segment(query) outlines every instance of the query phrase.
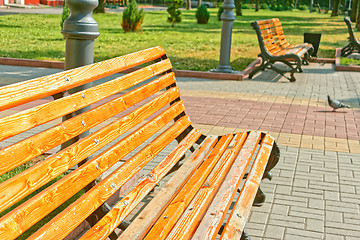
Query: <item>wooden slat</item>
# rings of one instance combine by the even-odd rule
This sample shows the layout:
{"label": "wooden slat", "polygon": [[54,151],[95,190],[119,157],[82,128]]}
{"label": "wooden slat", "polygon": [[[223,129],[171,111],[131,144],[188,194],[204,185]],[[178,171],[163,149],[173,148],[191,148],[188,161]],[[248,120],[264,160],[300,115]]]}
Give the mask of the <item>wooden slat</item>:
{"label": "wooden slat", "polygon": [[112,210],[93,227],[82,236],[79,240],[90,239],[96,240],[105,239],[118,226],[137,205],[158,183],[172,168],[196,141],[201,136],[201,132],[194,128],[172,151],[169,155],[154,168],[134,189],[120,200],[116,205],[112,207]]}
{"label": "wooden slat", "polygon": [[180,191],[161,215],[144,239],[149,240],[157,239],[158,240],[165,239],[167,235],[171,230],[177,221],[199,189],[219,160],[232,140],[233,136],[232,134],[228,134],[227,136],[222,136],[217,144],[208,157]]}
{"label": "wooden slat", "polygon": [[229,239],[236,240],[240,239],[242,233],[246,222],[249,216],[251,207],[255,198],[257,190],[259,186],[271,152],[274,143],[274,139],[267,135],[264,138],[260,149],[252,167],[244,185],[241,191],[240,195],[228,220],[220,239]]}
{"label": "wooden slat", "polygon": [[[65,201],[93,180],[134,149],[177,116],[185,110],[182,102],[178,102],[169,108],[149,122],[95,158],[85,164],[78,169],[69,174],[45,190],[6,215],[1,219],[0,228],[0,240],[4,236],[18,236],[15,234],[20,234],[38,221],[43,217]],[[120,131],[127,125],[133,127],[132,123],[138,116],[131,118],[129,115],[124,117],[128,122],[121,121],[114,133],[109,133],[110,136],[115,134],[115,138],[119,136],[124,131]],[[22,215],[22,220],[21,224],[15,221],[18,214]],[[105,139],[98,136],[98,141],[97,146]],[[54,165],[59,163],[55,162],[51,167]]]}
{"label": "wooden slat", "polygon": [[100,85],[95,86],[91,88],[51,102],[26,110],[20,112],[10,116],[0,119],[0,141],[7,138],[53,120],[82,108],[126,89],[168,70],[172,68],[169,59],[168,59],[144,68]]}
{"label": "wooden slat", "polygon": [[[165,51],[160,46],[148,49],[123,56],[107,60],[82,67],[58,73],[48,76],[38,78],[15,84],[10,85],[0,88],[0,110],[4,110],[21,104],[52,95],[59,92],[62,92],[75,87],[119,72],[130,68],[159,58],[165,54]],[[65,75],[70,81],[65,81]]]}
{"label": "wooden slat", "polygon": [[199,191],[173,229],[167,239],[190,239],[194,233],[203,216],[218,190],[227,174],[234,161],[245,141],[248,133],[237,133],[234,138],[232,147],[227,149],[225,153],[221,159]]}
{"label": "wooden slat", "polygon": [[175,82],[175,77],[173,73],[169,73],[155,80],[119,97],[91,110],[59,124],[51,128],[8,147],[0,150],[0,175],[20,165],[69,140],[85,131],[110,118],[122,111],[130,107]]}
{"label": "wooden slat", "polygon": [[[144,148],[138,152],[135,156],[131,158],[102,181],[82,196],[34,234],[28,239],[42,239],[47,240],[52,239],[56,240],[61,239],[68,235],[75,227],[83,221],[112,195],[133,176],[139,171],[164,148],[187,128],[191,123],[188,116],[184,116]],[[122,151],[127,148],[127,146],[123,145],[112,149],[110,154],[108,154],[109,160],[115,163],[118,160],[125,156]],[[161,119],[157,118],[157,124],[160,126],[153,126],[154,130],[163,126],[171,120],[165,116]],[[130,145],[138,141],[138,138],[131,137],[126,142]],[[150,130],[151,134],[144,133],[143,135],[153,135],[153,129]]]}
{"label": "wooden slat", "polygon": [[223,221],[230,206],[247,168],[256,149],[257,145],[260,140],[260,133],[256,132],[250,132],[241,150],[221,187],[215,197],[207,212],[203,218],[192,239],[196,240],[215,239],[223,222]]}
{"label": "wooden slat", "polygon": [[166,207],[171,200],[174,195],[178,192],[203,161],[208,155],[218,140],[216,136],[209,136],[204,140],[200,146],[183,164],[175,173],[173,177],[172,177],[152,200],[139,214],[133,221],[131,225],[122,233],[118,239],[124,240],[135,239],[141,239],[160,215],[161,213]]}
{"label": "wooden slat", "polygon": [[[93,153],[100,149],[154,113],[175,99],[179,97],[179,90],[176,86],[175,88],[170,89],[163,94],[129,114],[121,118],[87,137],[82,139],[74,144],[50,157],[38,164],[24,171],[0,184],[0,211],[2,211],[13,204],[37,189],[53,179]],[[180,110],[184,110],[182,106]]]}

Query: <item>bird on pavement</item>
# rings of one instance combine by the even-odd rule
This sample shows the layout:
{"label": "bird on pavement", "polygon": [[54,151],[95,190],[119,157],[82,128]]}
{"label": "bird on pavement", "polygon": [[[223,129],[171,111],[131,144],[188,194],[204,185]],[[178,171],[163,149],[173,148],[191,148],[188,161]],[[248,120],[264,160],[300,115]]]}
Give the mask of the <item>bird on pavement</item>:
{"label": "bird on pavement", "polygon": [[350,106],[346,105],[341,102],[337,100],[333,99],[328,95],[327,97],[329,106],[333,108],[332,112],[333,111],[334,111],[339,108],[350,108]]}

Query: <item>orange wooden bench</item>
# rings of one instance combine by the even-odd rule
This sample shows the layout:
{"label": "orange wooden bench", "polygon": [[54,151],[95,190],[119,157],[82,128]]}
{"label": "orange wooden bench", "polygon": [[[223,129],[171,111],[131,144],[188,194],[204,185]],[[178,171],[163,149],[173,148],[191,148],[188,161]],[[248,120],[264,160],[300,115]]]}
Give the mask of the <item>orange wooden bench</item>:
{"label": "orange wooden bench", "polygon": [[[273,138],[267,134],[253,131],[217,136],[206,136],[193,126],[185,110],[170,62],[161,46],[145,50],[86,66],[0,88],[1,131],[0,169],[1,173],[0,196],[1,217],[0,222],[0,239],[14,239],[20,236],[30,239],[64,239],[86,222],[91,226],[79,239],[190,239],[213,239],[221,232],[221,239],[239,239],[242,234],[253,203],[259,205],[264,201],[264,195],[258,186],[263,178],[271,178],[270,170],[278,163],[279,152]],[[107,201],[128,181],[141,172],[145,175],[111,205]],[[66,90],[110,76],[110,80],[71,95],[66,94]],[[92,104],[92,109],[78,115],[71,113]],[[137,70],[120,76],[114,74],[141,65]],[[71,139],[77,140],[60,150],[56,148]],[[33,161],[53,149],[53,153],[42,160]],[[112,166],[112,172],[106,177],[98,178]],[[72,117],[65,121],[56,120],[70,113]],[[64,97],[53,100],[47,97],[60,94]],[[78,136],[89,130],[90,134],[82,138]],[[234,201],[234,210],[228,210]]]}
{"label": "orange wooden bench", "polygon": [[[298,45],[293,45],[287,42],[284,33],[280,20],[277,18],[272,18],[274,19],[263,20],[252,22],[251,24],[257,34],[259,44],[261,52],[259,55],[262,59],[261,65],[252,71],[249,75],[250,80],[259,70],[271,69],[277,72],[287,78],[292,82],[296,80],[294,76],[294,72],[302,72],[301,64],[309,64],[309,60],[310,54],[314,51],[313,47],[310,43],[306,43]],[[281,62],[287,65],[290,69],[290,78],[285,76],[284,73],[287,71],[278,68],[273,65],[276,62]]]}

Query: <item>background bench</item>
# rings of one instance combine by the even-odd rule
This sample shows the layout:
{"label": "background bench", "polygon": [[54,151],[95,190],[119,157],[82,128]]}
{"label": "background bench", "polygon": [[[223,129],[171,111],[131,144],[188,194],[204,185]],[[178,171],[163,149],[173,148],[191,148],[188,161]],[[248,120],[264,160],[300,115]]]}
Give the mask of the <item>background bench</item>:
{"label": "background bench", "polygon": [[[295,81],[294,72],[302,72],[301,64],[308,64],[309,57],[313,50],[313,46],[309,43],[305,43],[300,45],[292,45],[288,43],[285,37],[283,29],[280,20],[277,18],[272,18],[274,19],[263,20],[252,22],[251,25],[256,32],[258,39],[259,45],[261,52],[259,55],[262,59],[261,65],[252,71],[249,75],[250,80],[259,70],[271,69],[277,72],[291,81]],[[284,74],[286,71],[276,67],[273,64],[276,62],[281,62],[285,64],[291,68],[290,73],[290,78],[286,77]]]}
{"label": "background bench", "polygon": [[[156,47],[117,58],[0,88],[0,108],[3,112],[0,121],[0,140],[3,147],[0,151],[0,170],[2,175],[0,187],[0,205],[2,217],[0,221],[0,239],[14,239],[21,235],[30,236],[29,239],[63,239],[86,220],[92,227],[80,239],[118,239],[154,239],[176,238],[213,239],[220,231],[222,239],[239,239],[243,232],[252,204],[261,205],[266,198],[258,186],[263,178],[271,178],[270,171],[278,162],[279,152],[273,138],[265,133],[251,131],[220,136],[205,136],[194,126],[186,114],[170,61],[161,47]],[[116,196],[123,185],[139,173],[145,175],[121,197]],[[69,95],[65,91],[93,81],[94,87]],[[119,77],[113,74],[147,63],[142,68]],[[72,113],[91,104],[93,109],[78,115]],[[43,159],[35,159],[51,150],[57,152]],[[117,201],[110,207],[108,199],[114,195]],[[85,137],[80,136],[89,129],[91,133]],[[67,114],[68,121],[59,120]],[[100,177],[111,168],[106,177]],[[228,210],[233,202],[234,211]],[[54,94],[57,100],[49,99]]]}
{"label": "background bench", "polygon": [[346,57],[351,54],[355,52],[360,52],[360,42],[358,38],[355,35],[353,30],[351,21],[349,17],[345,17],[344,20],[348,28],[349,36],[349,44],[341,49],[341,56]]}

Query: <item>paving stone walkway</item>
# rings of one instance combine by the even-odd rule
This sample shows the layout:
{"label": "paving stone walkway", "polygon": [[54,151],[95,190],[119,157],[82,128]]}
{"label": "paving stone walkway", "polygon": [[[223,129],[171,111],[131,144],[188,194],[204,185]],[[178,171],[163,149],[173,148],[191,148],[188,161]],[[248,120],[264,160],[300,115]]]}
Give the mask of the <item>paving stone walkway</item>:
{"label": "paving stone walkway", "polygon": [[[360,74],[353,72],[335,72],[332,65],[312,63],[304,68],[304,73],[296,74],[297,81],[293,83],[271,71],[258,74],[253,80],[237,81],[228,81],[201,79],[178,78],[178,82],[187,111],[195,125],[206,134],[218,134],[246,130],[258,130],[270,132],[276,139],[280,147],[281,158],[273,172],[273,181],[263,180],[262,189],[267,195],[267,202],[260,208],[254,207],[246,228],[252,239],[337,239],[344,240],[359,239],[360,233],[360,83]],[[60,71],[52,69],[38,69],[0,65],[0,85],[11,83]],[[342,100],[353,108],[332,112],[326,101],[328,93],[331,97]]]}

